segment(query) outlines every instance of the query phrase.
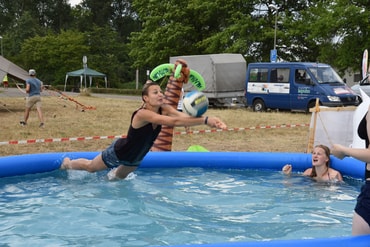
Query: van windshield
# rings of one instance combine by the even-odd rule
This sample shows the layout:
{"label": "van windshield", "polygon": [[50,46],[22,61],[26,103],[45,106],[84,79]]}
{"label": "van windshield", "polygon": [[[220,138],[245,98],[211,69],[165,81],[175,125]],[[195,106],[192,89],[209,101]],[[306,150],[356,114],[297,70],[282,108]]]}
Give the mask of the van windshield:
{"label": "van windshield", "polygon": [[325,67],[313,67],[309,68],[309,69],[312,74],[316,79],[318,83],[323,84],[344,84],[343,80],[339,77],[339,75],[330,67]]}

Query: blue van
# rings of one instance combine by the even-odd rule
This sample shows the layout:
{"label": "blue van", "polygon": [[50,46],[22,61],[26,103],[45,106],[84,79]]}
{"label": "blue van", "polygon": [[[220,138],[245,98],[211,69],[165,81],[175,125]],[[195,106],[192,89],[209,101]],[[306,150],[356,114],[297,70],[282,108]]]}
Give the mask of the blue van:
{"label": "blue van", "polygon": [[269,63],[265,63],[250,63],[247,68],[246,87],[246,98],[247,106],[251,106],[254,111],[264,111],[267,109],[282,109],[294,111],[301,111],[308,112],[310,108],[315,106],[318,97],[320,105],[333,107],[340,106],[351,106],[360,104],[360,97],[346,85],[330,65],[320,63],[300,62],[289,62]]}

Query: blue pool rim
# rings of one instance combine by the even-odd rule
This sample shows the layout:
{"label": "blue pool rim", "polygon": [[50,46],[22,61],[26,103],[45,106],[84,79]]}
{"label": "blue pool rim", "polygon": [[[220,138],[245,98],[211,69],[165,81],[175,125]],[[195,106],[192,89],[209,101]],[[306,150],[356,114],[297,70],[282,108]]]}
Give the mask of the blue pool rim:
{"label": "blue pool rim", "polygon": [[[311,167],[311,154],[301,153],[282,153],[260,152],[149,152],[138,169],[153,168],[176,168],[195,167],[207,169],[250,169],[271,170],[280,171],[283,166],[288,163],[293,164],[293,172],[301,172],[310,167]],[[23,175],[49,172],[59,169],[64,157],[77,158],[83,158],[92,159],[100,152],[65,152],[63,153],[47,153],[16,155],[0,157],[0,177],[22,176]],[[210,246],[223,247],[230,246],[234,247],[245,246],[268,246],[272,247],[283,246],[305,246],[326,247],[331,246],[335,247],[346,246],[370,246],[370,235],[366,236],[329,238],[325,239],[293,240],[260,241],[254,242],[235,242],[214,244],[192,245],[178,245],[181,246]],[[343,176],[363,180],[365,166],[363,162],[357,160],[352,158],[346,158],[341,160],[331,156],[331,167],[341,172]]]}

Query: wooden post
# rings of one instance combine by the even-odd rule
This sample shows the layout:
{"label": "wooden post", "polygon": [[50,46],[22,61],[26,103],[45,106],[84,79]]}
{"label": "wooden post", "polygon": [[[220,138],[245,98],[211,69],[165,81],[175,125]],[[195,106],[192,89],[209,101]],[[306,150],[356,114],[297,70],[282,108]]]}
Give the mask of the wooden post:
{"label": "wooden post", "polygon": [[319,98],[316,98],[316,101],[315,106],[313,111],[314,113],[313,128],[310,128],[309,135],[308,145],[307,148],[306,153],[311,153],[313,149],[314,142],[315,136],[316,127],[317,123],[317,117],[319,110],[320,112],[319,102]]}

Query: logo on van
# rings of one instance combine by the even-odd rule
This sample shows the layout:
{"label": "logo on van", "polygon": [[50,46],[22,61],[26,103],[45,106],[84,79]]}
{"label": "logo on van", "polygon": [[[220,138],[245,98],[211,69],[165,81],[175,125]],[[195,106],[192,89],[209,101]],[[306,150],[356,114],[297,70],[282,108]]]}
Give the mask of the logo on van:
{"label": "logo on van", "polygon": [[269,88],[268,84],[263,84],[262,89],[262,91],[269,93]]}
{"label": "logo on van", "polygon": [[310,88],[308,87],[299,87],[298,90],[298,94],[310,94]]}

